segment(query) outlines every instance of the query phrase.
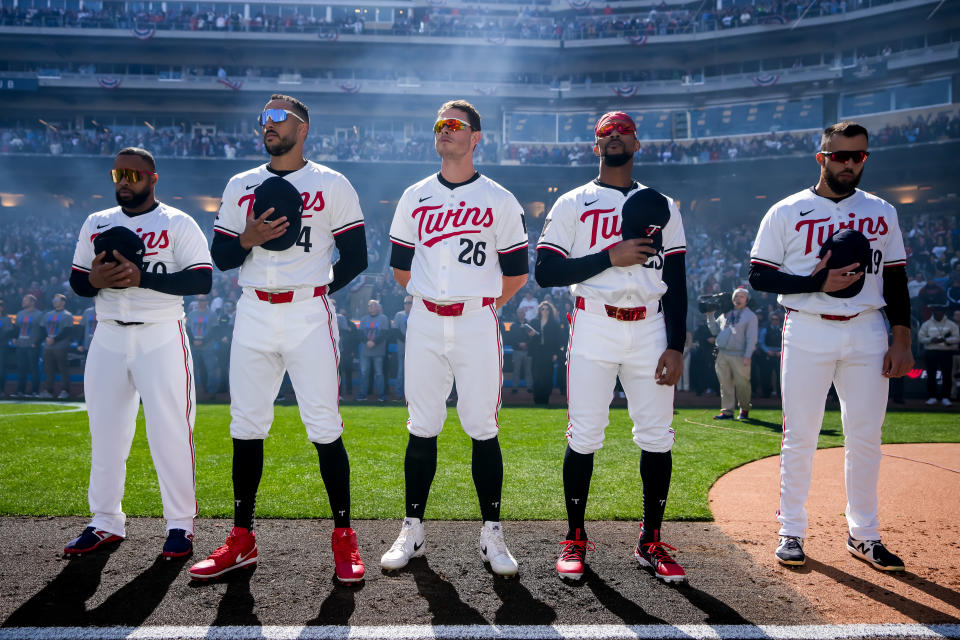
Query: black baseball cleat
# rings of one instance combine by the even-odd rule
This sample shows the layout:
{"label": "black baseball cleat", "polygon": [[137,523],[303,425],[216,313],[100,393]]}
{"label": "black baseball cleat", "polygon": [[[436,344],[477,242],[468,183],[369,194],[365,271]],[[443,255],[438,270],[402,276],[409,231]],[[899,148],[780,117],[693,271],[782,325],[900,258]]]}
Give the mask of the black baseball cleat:
{"label": "black baseball cleat", "polygon": [[903,561],[884,546],[880,540],[859,540],[849,537],[845,548],[854,556],[867,562],[880,571],[896,572],[906,571]]}
{"label": "black baseball cleat", "polygon": [[162,550],[162,557],[167,560],[182,558],[192,555],[193,551],[193,540],[194,536],[192,532],[188,532],[183,529],[172,529],[167,532],[167,537]]}
{"label": "black baseball cleat", "polygon": [[67,543],[63,552],[65,556],[71,556],[76,557],[83,554],[92,552],[97,549],[105,546],[117,543],[122,542],[124,538],[115,534],[102,530],[97,529],[92,526],[87,526],[81,535]]}
{"label": "black baseball cleat", "polygon": [[803,543],[803,538],[795,536],[779,536],[778,545],[775,555],[779,563],[788,566],[800,566],[804,564],[806,559],[805,554],[802,547]]}

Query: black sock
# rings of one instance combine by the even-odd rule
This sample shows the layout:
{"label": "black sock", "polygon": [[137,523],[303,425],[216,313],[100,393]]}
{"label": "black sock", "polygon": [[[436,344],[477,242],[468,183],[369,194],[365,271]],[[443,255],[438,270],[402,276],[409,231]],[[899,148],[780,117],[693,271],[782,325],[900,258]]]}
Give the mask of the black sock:
{"label": "black sock", "polygon": [[643,488],[643,542],[652,542],[661,527],[669,488],[672,470],[672,455],[670,451],[659,453],[641,451],[640,472]]}
{"label": "black sock", "polygon": [[327,493],[332,513],[335,528],[344,528],[350,526],[350,468],[348,456],[341,437],[335,441],[327,444],[314,443],[318,453],[320,470]]}
{"label": "black sock", "polygon": [[568,444],[564,457],[563,466],[563,482],[569,530],[567,536],[568,540],[575,540],[579,528],[581,539],[588,539],[584,528],[586,506],[593,469],[594,454],[580,454],[571,449]]}
{"label": "black sock", "polygon": [[406,451],[404,465],[405,487],[405,517],[418,518],[421,522],[424,518],[426,503],[437,466],[437,437],[424,438],[410,434]]}
{"label": "black sock", "polygon": [[483,521],[499,522],[503,477],[503,464],[501,450],[497,436],[483,441],[472,439],[472,473],[480,505],[481,515]]}
{"label": "black sock", "polygon": [[234,526],[252,530],[254,523],[254,516],[257,492],[263,469],[263,439],[243,440],[233,438],[233,459],[232,472],[235,508],[234,515]]}

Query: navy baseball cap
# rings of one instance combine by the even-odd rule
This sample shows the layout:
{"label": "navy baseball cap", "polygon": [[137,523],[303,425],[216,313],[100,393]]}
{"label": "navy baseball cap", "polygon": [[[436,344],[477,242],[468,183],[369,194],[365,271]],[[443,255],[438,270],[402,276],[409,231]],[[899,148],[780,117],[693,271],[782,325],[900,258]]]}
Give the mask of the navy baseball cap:
{"label": "navy baseball cap", "polygon": [[[818,252],[818,257],[822,258],[828,250],[832,252],[826,266],[827,269],[836,269],[854,263],[859,263],[852,271],[860,274],[866,271],[867,265],[871,263],[872,253],[869,240],[860,232],[853,229],[842,229],[829,236]],[[830,296],[838,298],[850,298],[859,294],[863,287],[865,278],[861,277],[845,289],[832,292],[825,292]]]}
{"label": "navy baseball cap", "polygon": [[259,217],[268,209],[273,207],[274,211],[266,220],[272,221],[285,216],[289,225],[283,235],[266,242],[260,246],[266,250],[277,251],[283,251],[293,246],[299,237],[302,223],[303,199],[297,188],[284,178],[275,176],[267,179],[254,190],[255,199],[253,206],[253,213]]}

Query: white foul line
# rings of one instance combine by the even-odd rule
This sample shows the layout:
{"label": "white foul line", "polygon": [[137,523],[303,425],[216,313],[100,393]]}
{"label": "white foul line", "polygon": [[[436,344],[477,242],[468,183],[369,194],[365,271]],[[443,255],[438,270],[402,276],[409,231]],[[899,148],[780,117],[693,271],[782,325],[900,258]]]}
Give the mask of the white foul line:
{"label": "white foul line", "polygon": [[0,640],[302,640],[546,640],[699,639],[842,640],[941,638],[960,639],[960,624],[841,624],[837,625],[529,625],[462,625],[333,626],[187,626],[99,627],[20,627],[0,628]]}

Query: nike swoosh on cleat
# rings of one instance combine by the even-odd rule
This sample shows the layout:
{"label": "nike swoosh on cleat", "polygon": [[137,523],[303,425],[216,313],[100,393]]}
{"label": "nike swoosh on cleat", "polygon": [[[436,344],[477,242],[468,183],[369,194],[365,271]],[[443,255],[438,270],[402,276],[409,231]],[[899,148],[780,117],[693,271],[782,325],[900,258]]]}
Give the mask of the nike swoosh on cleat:
{"label": "nike swoosh on cleat", "polygon": [[253,551],[251,550],[252,551],[245,556],[242,553],[238,553],[236,560],[236,563],[239,563],[249,558]]}
{"label": "nike swoosh on cleat", "polygon": [[486,556],[487,554],[487,547],[481,547],[482,554]]}
{"label": "nike swoosh on cleat", "polygon": [[807,211],[801,211],[799,215],[801,216],[801,217],[813,212],[815,210],[809,210]]}
{"label": "nike swoosh on cleat", "polygon": [[423,546],[423,545],[425,541],[418,544],[415,541],[413,549],[415,553],[417,551]]}

